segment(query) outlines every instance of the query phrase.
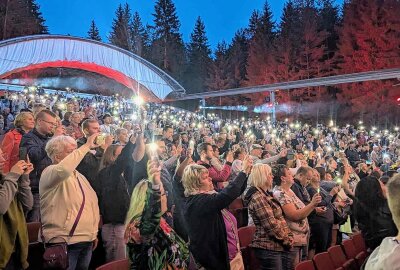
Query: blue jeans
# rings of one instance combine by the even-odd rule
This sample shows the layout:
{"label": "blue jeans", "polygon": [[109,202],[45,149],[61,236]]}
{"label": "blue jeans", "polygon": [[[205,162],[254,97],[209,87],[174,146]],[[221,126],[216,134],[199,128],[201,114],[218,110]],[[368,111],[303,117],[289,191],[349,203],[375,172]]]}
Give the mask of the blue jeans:
{"label": "blue jeans", "polygon": [[254,253],[257,259],[259,260],[260,264],[260,269],[263,270],[290,270],[294,269],[293,261],[290,255],[290,251],[276,251],[263,249],[255,248]]}
{"label": "blue jeans", "polygon": [[31,210],[27,213],[27,222],[39,222],[40,220],[40,198],[39,193],[33,193],[33,206]]}
{"label": "blue jeans", "polygon": [[89,266],[92,254],[93,242],[79,242],[79,243],[68,245],[68,251],[69,265],[68,270],[86,270],[90,267]]}
{"label": "blue jeans", "polygon": [[126,258],[126,246],[124,238],[125,228],[124,224],[115,224],[117,225],[109,224],[104,224],[102,227],[102,233],[103,245],[105,249],[106,253],[106,262],[109,262]]}

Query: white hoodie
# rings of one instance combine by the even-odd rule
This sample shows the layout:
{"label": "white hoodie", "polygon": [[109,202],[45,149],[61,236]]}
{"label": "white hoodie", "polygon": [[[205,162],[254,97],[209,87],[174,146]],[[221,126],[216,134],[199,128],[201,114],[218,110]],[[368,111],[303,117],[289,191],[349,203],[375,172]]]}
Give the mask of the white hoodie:
{"label": "white hoodie", "polygon": [[365,266],[365,270],[400,270],[400,241],[396,240],[396,238],[392,237],[385,237],[380,246],[376,248],[370,256]]}

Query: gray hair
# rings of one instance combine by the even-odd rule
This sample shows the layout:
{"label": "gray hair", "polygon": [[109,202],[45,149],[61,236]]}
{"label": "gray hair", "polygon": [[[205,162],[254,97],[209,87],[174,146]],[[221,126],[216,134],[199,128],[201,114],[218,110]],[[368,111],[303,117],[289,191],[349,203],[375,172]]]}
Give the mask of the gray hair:
{"label": "gray hair", "polygon": [[45,150],[47,154],[54,163],[55,154],[56,155],[64,151],[65,147],[72,144],[75,145],[77,144],[75,140],[71,137],[70,136],[60,135],[62,136],[58,136],[54,137],[48,141],[46,145]]}
{"label": "gray hair", "polygon": [[120,128],[115,131],[115,135],[118,136],[124,131],[128,132],[128,130],[124,128]]}

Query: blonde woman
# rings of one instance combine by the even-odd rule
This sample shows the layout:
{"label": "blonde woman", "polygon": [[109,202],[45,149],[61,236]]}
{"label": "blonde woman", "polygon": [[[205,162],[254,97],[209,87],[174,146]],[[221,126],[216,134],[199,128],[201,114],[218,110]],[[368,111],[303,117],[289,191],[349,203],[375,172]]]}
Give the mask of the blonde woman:
{"label": "blonde woman", "polygon": [[249,177],[250,188],[246,194],[245,201],[248,206],[249,212],[253,220],[256,230],[251,245],[254,249],[255,255],[258,259],[261,265],[261,270],[273,269],[282,270],[293,269],[293,263],[290,251],[294,243],[293,234],[289,228],[283,216],[283,212],[279,203],[273,196],[272,189],[273,176],[270,165],[265,164],[255,164]]}
{"label": "blonde woman", "polygon": [[252,167],[252,160],[247,156],[243,162],[243,168],[236,178],[218,193],[214,189],[213,183],[207,168],[201,165],[193,164],[186,167],[183,174],[182,181],[184,189],[185,199],[182,206],[184,219],[187,225],[188,234],[190,241],[190,250],[199,268],[225,270],[235,270],[244,269],[242,257],[240,251],[237,230],[236,218],[225,209],[244,192],[247,184],[247,177],[251,171]]}
{"label": "blonde woman", "polygon": [[4,157],[6,161],[3,167],[3,173],[8,173],[13,166],[20,160],[19,152],[20,144],[22,137],[25,133],[27,133],[34,128],[35,123],[33,114],[29,112],[22,112],[16,116],[14,123],[15,128],[6,133],[2,142],[1,148],[3,152]]}
{"label": "blonde woman", "polygon": [[125,223],[125,239],[128,249],[128,256],[131,262],[130,269],[150,269],[154,270],[173,269],[188,269],[189,251],[186,244],[169,225],[164,217],[167,210],[167,199],[160,177],[160,172],[158,162],[153,161],[148,164],[147,170],[149,176],[149,180],[143,180],[136,185],[132,193],[130,206],[127,215]]}

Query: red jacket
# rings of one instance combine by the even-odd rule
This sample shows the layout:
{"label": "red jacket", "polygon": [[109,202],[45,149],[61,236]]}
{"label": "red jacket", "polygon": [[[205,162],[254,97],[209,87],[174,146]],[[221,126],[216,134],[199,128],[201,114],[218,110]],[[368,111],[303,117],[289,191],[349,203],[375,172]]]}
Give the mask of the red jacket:
{"label": "red jacket", "polygon": [[13,166],[19,161],[19,150],[20,142],[22,138],[22,134],[17,130],[16,129],[12,129],[12,130],[6,133],[2,142],[1,148],[4,154],[4,157],[6,161],[3,167],[3,173],[8,173]]}
{"label": "red jacket", "polygon": [[209,164],[203,162],[203,161],[200,160],[196,163],[207,168],[209,172],[209,176],[211,177],[214,184],[214,187],[218,190],[222,189],[224,188],[223,183],[228,181],[230,176],[232,163],[228,162],[227,161],[220,172],[216,168]]}

